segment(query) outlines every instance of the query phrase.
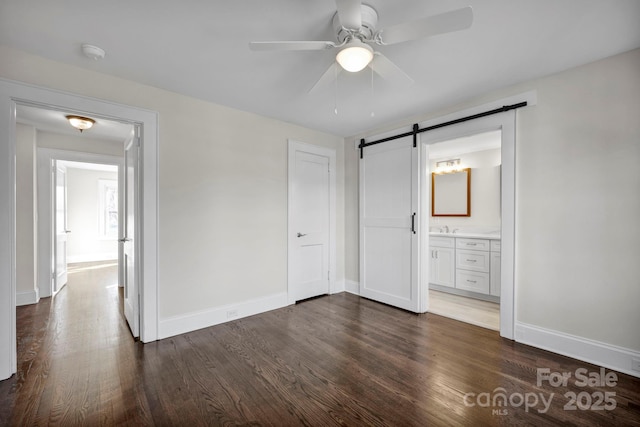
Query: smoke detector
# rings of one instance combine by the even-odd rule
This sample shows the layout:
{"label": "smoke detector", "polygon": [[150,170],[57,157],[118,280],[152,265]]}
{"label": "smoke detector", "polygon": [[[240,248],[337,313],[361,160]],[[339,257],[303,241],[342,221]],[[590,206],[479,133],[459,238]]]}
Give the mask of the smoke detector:
{"label": "smoke detector", "polygon": [[82,47],[82,51],[85,56],[89,58],[97,61],[103,59],[105,55],[105,51],[102,49],[96,46],[88,44],[83,44]]}

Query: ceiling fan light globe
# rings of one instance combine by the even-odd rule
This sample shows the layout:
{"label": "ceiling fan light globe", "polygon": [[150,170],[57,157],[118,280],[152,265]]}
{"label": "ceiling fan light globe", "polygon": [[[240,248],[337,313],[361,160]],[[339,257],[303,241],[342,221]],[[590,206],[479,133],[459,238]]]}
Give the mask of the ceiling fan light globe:
{"label": "ceiling fan light globe", "polygon": [[372,48],[368,45],[358,40],[351,41],[336,55],[336,60],[344,70],[351,72],[358,72],[365,68],[370,63],[373,58],[374,53]]}

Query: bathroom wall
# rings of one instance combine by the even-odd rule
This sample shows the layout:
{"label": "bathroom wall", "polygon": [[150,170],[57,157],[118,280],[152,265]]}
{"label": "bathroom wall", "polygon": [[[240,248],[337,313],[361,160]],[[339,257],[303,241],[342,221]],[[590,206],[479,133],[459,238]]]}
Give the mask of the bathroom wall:
{"label": "bathroom wall", "polygon": [[471,217],[447,217],[431,216],[431,206],[429,211],[430,219],[430,227],[438,228],[446,225],[451,229],[455,228],[468,231],[491,231],[499,229],[500,225],[500,173],[501,157],[500,148],[473,152],[438,158],[430,158],[430,171],[436,171],[436,162],[454,157],[460,159],[463,167],[471,168]]}

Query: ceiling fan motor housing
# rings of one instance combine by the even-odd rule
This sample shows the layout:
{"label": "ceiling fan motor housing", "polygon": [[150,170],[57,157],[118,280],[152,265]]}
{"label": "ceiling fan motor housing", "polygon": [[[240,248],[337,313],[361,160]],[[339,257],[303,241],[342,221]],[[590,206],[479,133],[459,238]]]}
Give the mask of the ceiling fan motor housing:
{"label": "ceiling fan motor housing", "polygon": [[346,29],[341,25],[337,12],[334,16],[332,21],[333,27],[339,43],[343,43],[344,41],[355,33],[363,41],[372,41],[375,34],[378,21],[378,15],[375,9],[370,6],[365,4],[361,4],[361,9],[362,21],[361,28],[357,29],[350,28]]}

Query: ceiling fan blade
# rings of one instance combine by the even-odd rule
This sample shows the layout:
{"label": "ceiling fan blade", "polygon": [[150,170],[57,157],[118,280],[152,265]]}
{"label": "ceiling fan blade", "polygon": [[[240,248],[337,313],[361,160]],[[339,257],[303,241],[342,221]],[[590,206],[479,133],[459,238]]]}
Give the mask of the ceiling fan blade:
{"label": "ceiling fan blade", "polygon": [[419,20],[396,25],[387,28],[380,31],[380,36],[383,44],[388,45],[426,37],[439,34],[461,30],[468,28],[472,25],[473,19],[473,11],[471,5],[464,8],[432,16]]}
{"label": "ceiling fan blade", "polygon": [[341,72],[342,68],[334,61],[332,64],[309,91],[308,93],[313,93],[317,92],[320,88],[325,86],[332,82],[336,79],[338,74]]}
{"label": "ceiling fan blade", "polygon": [[375,72],[385,79],[390,81],[395,84],[400,84],[405,86],[409,86],[413,84],[414,80],[398,67],[390,60],[379,52],[375,52],[374,58],[369,65]]}
{"label": "ceiling fan blade", "polygon": [[335,43],[328,41],[260,41],[256,42],[250,42],[249,45],[250,49],[254,51],[284,51],[307,50],[324,50],[332,48],[336,46]]}
{"label": "ceiling fan blade", "polygon": [[362,19],[361,0],[336,0],[337,11],[340,24],[347,29],[359,29],[362,25]]}

